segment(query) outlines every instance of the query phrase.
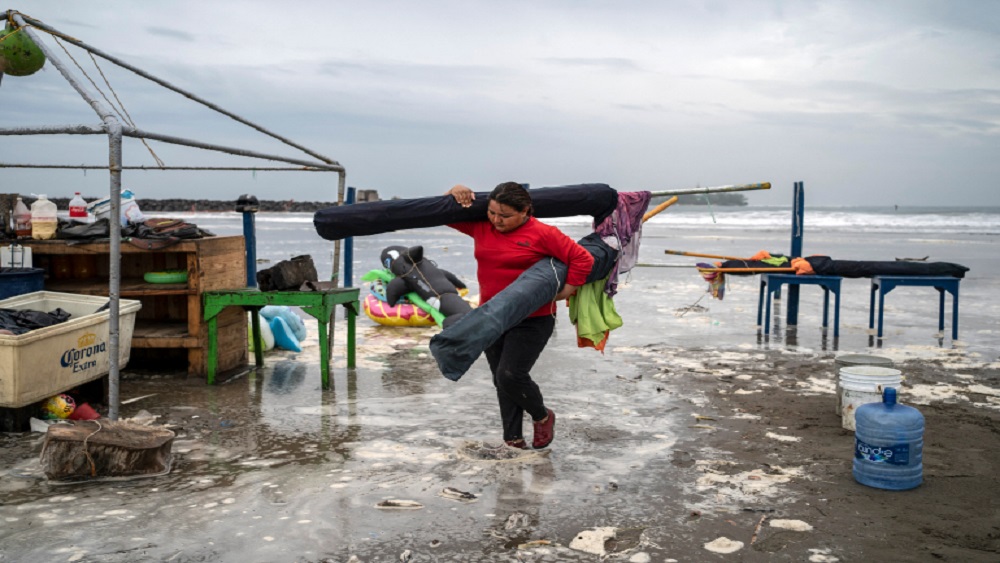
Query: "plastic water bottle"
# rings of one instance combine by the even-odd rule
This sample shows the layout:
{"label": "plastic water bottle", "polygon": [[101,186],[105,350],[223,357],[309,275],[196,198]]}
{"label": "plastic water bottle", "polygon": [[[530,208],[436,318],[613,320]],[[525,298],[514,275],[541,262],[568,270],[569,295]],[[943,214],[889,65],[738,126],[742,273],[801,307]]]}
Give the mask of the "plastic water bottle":
{"label": "plastic water bottle", "polygon": [[896,402],[896,389],[889,387],[884,390],[882,402],[861,405],[856,412],[855,448],[852,474],[859,483],[873,487],[891,490],[905,490],[915,488],[922,483],[922,460],[924,416],[916,409]]}
{"label": "plastic water bottle", "polygon": [[80,192],[76,192],[73,198],[69,203],[69,217],[72,222],[87,222],[88,218],[87,207],[87,203],[81,196]]}
{"label": "plastic water bottle", "polygon": [[20,197],[17,197],[13,213],[15,225],[15,236],[20,237],[30,237],[32,233],[31,228],[31,213]]}
{"label": "plastic water bottle", "polygon": [[47,240],[55,238],[58,225],[57,207],[54,203],[47,199],[47,195],[39,195],[37,200],[31,204],[31,235],[33,239],[40,240]]}

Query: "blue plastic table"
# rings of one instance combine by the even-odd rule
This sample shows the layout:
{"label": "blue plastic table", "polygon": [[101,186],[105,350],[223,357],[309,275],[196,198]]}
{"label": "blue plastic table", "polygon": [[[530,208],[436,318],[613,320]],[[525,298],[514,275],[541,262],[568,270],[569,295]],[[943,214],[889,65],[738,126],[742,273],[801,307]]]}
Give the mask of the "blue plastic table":
{"label": "blue plastic table", "polygon": [[762,309],[764,313],[763,325],[765,335],[769,334],[770,328],[771,305],[772,295],[780,290],[782,285],[818,285],[824,289],[823,316],[822,326],[825,330],[828,325],[829,295],[832,291],[835,297],[834,314],[834,338],[839,338],[839,319],[841,276],[778,274],[763,274],[761,278],[757,317],[758,327],[762,322]]}
{"label": "blue plastic table", "polygon": [[884,299],[886,294],[896,287],[901,286],[917,286],[934,287],[939,293],[939,330],[944,331],[945,292],[952,293],[952,340],[958,340],[959,285],[962,278],[947,276],[873,276],[871,284],[869,329],[875,328],[876,293],[878,293],[878,321],[877,338],[881,339],[883,334]]}

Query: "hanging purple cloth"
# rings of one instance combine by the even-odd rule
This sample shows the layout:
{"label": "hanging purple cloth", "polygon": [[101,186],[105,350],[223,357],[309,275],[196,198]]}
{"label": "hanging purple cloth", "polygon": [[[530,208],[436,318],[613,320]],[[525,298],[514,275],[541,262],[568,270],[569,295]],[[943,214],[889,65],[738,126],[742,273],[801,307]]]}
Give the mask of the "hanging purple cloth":
{"label": "hanging purple cloth", "polygon": [[647,191],[638,192],[618,192],[618,203],[614,212],[608,217],[595,226],[595,232],[600,235],[605,242],[614,248],[620,250],[619,258],[612,270],[605,288],[605,293],[611,298],[616,294],[619,277],[630,271],[637,261],[641,236],[642,218],[651,199],[651,193]]}

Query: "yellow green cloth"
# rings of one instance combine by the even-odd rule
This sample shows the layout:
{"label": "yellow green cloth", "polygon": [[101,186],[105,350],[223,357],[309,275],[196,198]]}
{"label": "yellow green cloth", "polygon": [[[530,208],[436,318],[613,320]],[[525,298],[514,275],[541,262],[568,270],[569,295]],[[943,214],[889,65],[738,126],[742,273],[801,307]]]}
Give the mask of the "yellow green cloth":
{"label": "yellow green cloth", "polygon": [[570,319],[577,328],[578,338],[589,340],[596,347],[605,337],[607,332],[623,326],[623,320],[616,311],[613,301],[604,291],[607,279],[585,284],[578,289],[577,293],[569,298],[569,309]]}

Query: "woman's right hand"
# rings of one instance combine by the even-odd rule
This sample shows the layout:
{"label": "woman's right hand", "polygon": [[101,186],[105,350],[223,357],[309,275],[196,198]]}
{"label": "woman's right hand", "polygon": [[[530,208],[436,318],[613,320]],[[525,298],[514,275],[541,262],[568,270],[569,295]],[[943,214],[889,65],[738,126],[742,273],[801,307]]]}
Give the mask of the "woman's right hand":
{"label": "woman's right hand", "polygon": [[473,190],[463,185],[459,184],[454,186],[446,192],[446,195],[452,195],[457,203],[458,203],[464,207],[471,207],[474,199],[475,199],[475,194]]}

